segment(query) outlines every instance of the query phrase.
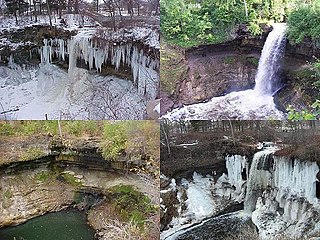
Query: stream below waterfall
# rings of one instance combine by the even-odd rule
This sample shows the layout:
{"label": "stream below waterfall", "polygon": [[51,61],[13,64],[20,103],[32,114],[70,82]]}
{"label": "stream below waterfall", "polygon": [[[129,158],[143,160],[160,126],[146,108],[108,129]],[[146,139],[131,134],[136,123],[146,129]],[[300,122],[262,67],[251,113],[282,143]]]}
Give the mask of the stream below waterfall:
{"label": "stream below waterfall", "polygon": [[73,240],[94,240],[94,231],[87,223],[85,214],[76,210],[68,210],[54,213],[49,213],[39,217],[34,218],[21,225],[0,229],[0,239],[7,240]]}
{"label": "stream below waterfall", "polygon": [[234,212],[214,217],[207,219],[200,223],[184,229],[180,230],[164,239],[171,240],[175,240],[173,239],[180,240],[224,240],[228,238],[232,239],[232,237],[238,233],[243,229],[248,228],[254,228],[252,221],[251,223],[250,215],[246,214],[242,211]]}
{"label": "stream below waterfall", "polygon": [[183,119],[188,120],[227,119],[241,119],[245,120],[252,119],[285,119],[285,114],[277,109],[275,104],[273,95],[281,88],[279,81],[279,74],[286,41],[285,34],[286,24],[273,24],[273,29],[269,34],[263,48],[259,62],[258,71],[255,80],[256,85],[254,89],[236,92],[232,92],[224,96],[213,98],[207,102],[185,106],[179,109],[175,109],[163,116],[163,118],[167,118],[173,120]]}

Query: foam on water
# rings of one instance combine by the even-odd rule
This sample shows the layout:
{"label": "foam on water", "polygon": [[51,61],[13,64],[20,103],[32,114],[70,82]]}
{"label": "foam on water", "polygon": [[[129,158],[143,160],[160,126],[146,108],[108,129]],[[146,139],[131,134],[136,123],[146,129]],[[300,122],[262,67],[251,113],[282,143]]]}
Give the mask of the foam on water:
{"label": "foam on water", "polygon": [[285,45],[285,34],[286,24],[274,24],[273,32],[270,32],[263,48],[259,62],[258,71],[255,80],[256,84],[255,89],[230,93],[224,96],[212,98],[211,100],[205,103],[201,103],[185,106],[179,109],[175,109],[162,117],[174,120],[180,119],[191,120],[196,119],[200,120],[215,119],[224,119],[228,118],[245,120],[250,119],[285,119],[285,114],[278,110],[275,105],[273,95],[279,88],[279,81],[278,76]]}

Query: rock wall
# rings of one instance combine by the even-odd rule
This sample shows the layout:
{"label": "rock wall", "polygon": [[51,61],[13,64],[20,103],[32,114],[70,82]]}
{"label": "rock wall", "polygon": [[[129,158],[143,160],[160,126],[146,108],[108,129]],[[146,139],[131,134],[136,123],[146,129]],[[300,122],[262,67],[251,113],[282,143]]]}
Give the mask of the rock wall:
{"label": "rock wall", "polygon": [[[161,203],[162,229],[164,236],[170,235],[174,232],[225,211],[231,206],[243,203],[245,214],[252,214],[252,221],[258,228],[260,237],[265,240],[276,239],[280,236],[286,235],[293,238],[320,236],[320,201],[319,167],[316,159],[308,160],[301,160],[297,158],[275,154],[277,148],[268,146],[264,149],[256,153],[249,158],[243,155],[229,155],[224,157],[208,147],[210,154],[198,149],[198,158],[194,149],[186,148],[177,150],[173,148],[174,160],[177,167],[179,162],[179,157],[187,157],[183,152],[189,151],[189,157],[193,158],[195,166],[191,167],[187,159],[187,164],[191,169],[182,171],[184,167],[178,167],[179,171],[174,177],[161,176]],[[193,200],[196,196],[206,202],[199,204],[209,209],[198,209],[196,204],[192,206]],[[205,160],[207,155],[218,156],[216,161]],[[202,170],[202,175],[191,170],[199,172]],[[168,164],[166,159],[164,165]],[[169,165],[172,169],[174,165]]]}
{"label": "rock wall", "polygon": [[[234,40],[220,44],[206,45],[196,47],[186,50],[185,57],[185,64],[188,70],[182,79],[177,79],[176,91],[170,96],[174,103],[161,110],[165,112],[171,108],[207,101],[213,97],[218,97],[230,92],[251,89],[255,86],[255,78],[261,51],[268,33],[271,29],[266,28],[262,37],[252,37],[246,30],[238,31]],[[307,38],[303,43],[297,45],[293,45],[287,42],[283,62],[283,66],[281,76],[281,85],[282,89],[276,93],[275,100],[279,109],[284,111],[290,104],[298,108],[304,108],[312,103],[317,93],[312,87],[312,74],[300,74],[307,68],[307,61],[314,61],[313,56],[320,57],[320,49],[316,48]],[[170,102],[170,99],[165,98],[164,104]]]}
{"label": "rock wall", "polygon": [[212,140],[208,139],[208,141],[200,142],[199,144],[192,146],[170,146],[171,153],[169,154],[166,147],[161,146],[160,150],[161,158],[161,172],[166,175],[171,176],[190,177],[194,171],[204,174],[210,173],[214,170],[221,174],[226,171],[225,160],[226,155],[237,155],[235,154],[246,156],[250,159],[256,151],[253,146],[247,146],[239,144],[234,145],[232,141],[228,140]]}

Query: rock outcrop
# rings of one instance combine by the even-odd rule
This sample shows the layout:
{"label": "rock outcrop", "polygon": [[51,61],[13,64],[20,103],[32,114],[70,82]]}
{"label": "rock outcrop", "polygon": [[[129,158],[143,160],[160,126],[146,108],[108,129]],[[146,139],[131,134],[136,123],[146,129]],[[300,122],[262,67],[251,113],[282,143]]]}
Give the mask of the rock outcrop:
{"label": "rock outcrop", "polygon": [[[183,105],[188,105],[206,101],[214,97],[221,96],[234,91],[240,91],[248,89],[252,89],[255,85],[255,77],[257,70],[261,51],[267,36],[271,29],[266,27],[263,34],[259,37],[255,37],[250,34],[245,26],[239,26],[234,39],[224,43],[198,46],[186,50],[185,57],[186,73],[181,75],[181,79],[176,79],[177,83],[176,88],[174,93],[168,93],[170,97],[163,93],[164,99],[164,104],[161,110],[162,115],[168,111]],[[315,47],[307,38],[302,44],[294,45],[287,41],[283,63],[281,77],[281,87],[275,96],[277,106],[280,110],[285,111],[289,104],[300,109],[310,105],[318,95],[312,85],[314,81],[312,74],[302,74],[309,69],[307,62],[312,62],[314,56],[320,57],[320,49]],[[175,102],[172,105],[171,101]]]}

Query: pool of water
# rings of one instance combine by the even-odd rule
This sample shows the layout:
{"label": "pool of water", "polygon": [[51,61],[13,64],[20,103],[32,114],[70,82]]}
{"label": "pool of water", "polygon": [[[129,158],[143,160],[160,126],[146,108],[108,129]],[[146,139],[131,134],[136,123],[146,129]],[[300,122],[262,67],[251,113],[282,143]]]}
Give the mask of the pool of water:
{"label": "pool of water", "polygon": [[85,214],[75,210],[69,210],[53,213],[49,213],[39,217],[30,220],[23,224],[17,226],[0,229],[0,239],[3,240],[82,240],[94,240],[94,231],[87,223]]}

